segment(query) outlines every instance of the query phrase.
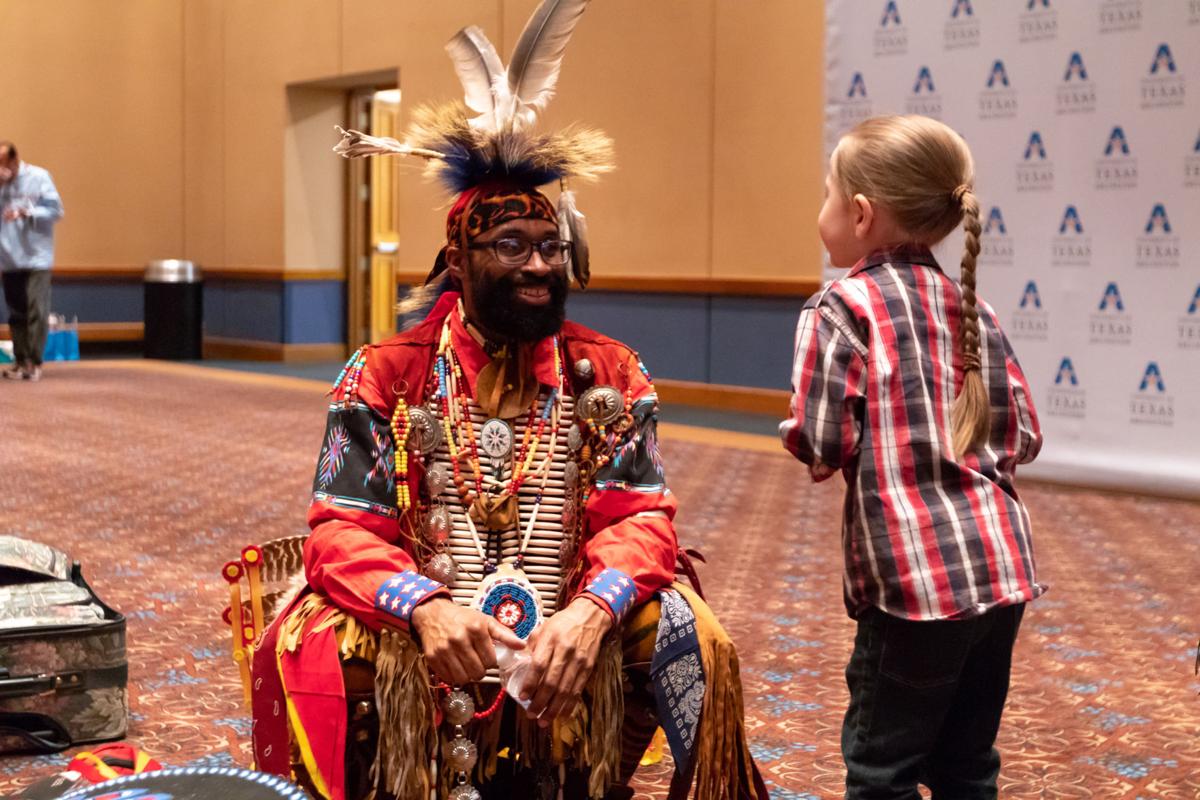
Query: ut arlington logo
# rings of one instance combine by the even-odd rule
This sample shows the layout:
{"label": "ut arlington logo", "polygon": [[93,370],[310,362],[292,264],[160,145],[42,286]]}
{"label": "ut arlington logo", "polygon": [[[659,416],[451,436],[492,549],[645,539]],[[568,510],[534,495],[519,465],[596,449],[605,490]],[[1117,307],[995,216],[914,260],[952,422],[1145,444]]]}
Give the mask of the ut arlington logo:
{"label": "ut arlington logo", "polygon": [[1023,156],[1016,166],[1016,185],[1018,191],[1051,191],[1054,185],[1054,167],[1048,156],[1047,148],[1039,131],[1033,130],[1023,150]]}
{"label": "ut arlington logo", "polygon": [[1000,265],[1011,266],[1013,262],[1013,244],[1000,208],[993,206],[986,214],[980,240],[980,252],[979,256],[982,263],[992,266]]}
{"label": "ut arlington logo", "polygon": [[1031,310],[1040,310],[1042,307],[1041,299],[1035,282],[1031,280],[1026,285],[1020,304],[1021,310],[1031,306]]}
{"label": "ut arlington logo", "polygon": [[867,95],[866,86],[861,72],[857,72],[853,75],[847,95],[849,99],[861,98],[866,99]]}
{"label": "ut arlington logo", "polygon": [[1097,190],[1136,188],[1138,181],[1138,167],[1137,160],[1133,155],[1129,142],[1122,126],[1113,127],[1104,145],[1101,157],[1094,162],[1094,185]]}
{"label": "ut arlington logo", "polygon": [[1092,343],[1129,345],[1132,340],[1132,323],[1130,315],[1126,311],[1125,304],[1116,282],[1108,282],[1098,305],[1098,310],[1090,315],[1089,326],[1089,338]]}
{"label": "ut arlington logo", "polygon": [[1086,393],[1081,384],[1071,357],[1063,357],[1055,374],[1053,383],[1048,391],[1047,413],[1053,416],[1080,419],[1085,417],[1087,408]]}
{"label": "ut arlington logo", "polygon": [[1164,204],[1158,203],[1153,206],[1141,234],[1137,238],[1137,266],[1151,268],[1178,268],[1180,264],[1180,240],[1178,235],[1174,232]]}
{"label": "ut arlington logo", "polygon": [[1059,229],[1060,235],[1072,232],[1076,234],[1083,234],[1083,229],[1082,224],[1077,211],[1075,207],[1068,205],[1065,210]]}
{"label": "ut arlington logo", "polygon": [[1056,89],[1056,113],[1061,114],[1086,113],[1094,112],[1096,108],[1096,96],[1095,85],[1089,78],[1087,70],[1080,52],[1072,52],[1069,58],[1063,79]]}
{"label": "ut arlington logo", "polygon": [[1122,155],[1127,156],[1131,154],[1127,140],[1122,127],[1117,126],[1112,129],[1104,150],[1104,157],[1116,157]]}
{"label": "ut arlington logo", "polygon": [[[1188,187],[1200,187],[1200,132],[1198,132],[1195,143],[1191,150],[1190,154],[1186,155],[1184,161],[1184,185]],[[1199,8],[1200,6],[1200,0],[1195,0]]]}
{"label": "ut arlington logo", "polygon": [[863,76],[861,72],[855,72],[852,77],[845,98],[836,104],[838,125],[843,130],[851,128],[872,115],[871,103],[868,98],[867,89]]}
{"label": "ut arlington logo", "polygon": [[1057,11],[1049,0],[1025,0],[1023,9],[1018,20],[1018,34],[1020,43],[1050,40],[1055,39],[1057,35],[1058,23]]}
{"label": "ut arlington logo", "polygon": [[1146,366],[1139,382],[1137,392],[1130,396],[1130,421],[1136,424],[1148,424],[1166,426],[1173,425],[1175,415],[1173,397],[1167,393],[1167,388],[1162,372],[1157,361],[1149,361]]}
{"label": "ut arlington logo", "polygon": [[1014,118],[1017,113],[1017,99],[1016,92],[1011,87],[1009,77],[1003,61],[996,59],[988,73],[984,88],[979,95],[979,117],[984,120],[991,119]]}
{"label": "ut arlington logo", "polygon": [[934,83],[932,74],[928,66],[921,66],[918,71],[913,84],[912,92],[906,100],[906,109],[907,113],[939,118],[942,113],[942,97],[937,91]]}
{"label": "ut arlington logo", "polygon": [[1200,284],[1198,284],[1187,307],[1186,314],[1179,319],[1178,326],[1178,347],[1185,349],[1200,349]]}
{"label": "ut arlington logo", "polygon": [[949,50],[977,47],[980,42],[980,28],[978,19],[975,15],[971,0],[954,0],[949,17],[944,26],[944,49]]}
{"label": "ut arlington logo", "polygon": [[1015,339],[1038,340],[1045,341],[1048,337],[1048,315],[1042,306],[1042,299],[1035,281],[1031,280],[1026,283],[1017,309],[1013,314],[1008,333]]}
{"label": "ut arlington logo", "polygon": [[1066,205],[1057,230],[1051,242],[1051,263],[1055,266],[1090,266],[1092,257],[1091,237],[1085,231],[1080,214],[1076,206]]}
{"label": "ut arlington logo", "polygon": [[1184,76],[1178,72],[1177,66],[1171,50],[1167,43],[1162,43],[1157,47],[1147,75],[1141,81],[1141,107],[1145,109],[1174,107],[1183,106],[1186,88]]}
{"label": "ut arlington logo", "polygon": [[1103,34],[1137,30],[1141,28],[1142,18],[1142,0],[1104,0],[1099,6],[1099,30]]}
{"label": "ut arlington logo", "polygon": [[907,29],[902,20],[899,8],[896,0],[888,0],[884,6],[879,25],[876,29],[874,40],[874,52],[875,56],[906,54],[908,47],[908,34]]}

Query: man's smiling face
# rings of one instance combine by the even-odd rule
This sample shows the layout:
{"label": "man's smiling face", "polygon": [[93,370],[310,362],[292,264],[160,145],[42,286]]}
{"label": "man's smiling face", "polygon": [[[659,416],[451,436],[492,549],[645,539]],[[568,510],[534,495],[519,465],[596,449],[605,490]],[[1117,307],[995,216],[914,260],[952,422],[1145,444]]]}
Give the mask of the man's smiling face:
{"label": "man's smiling face", "polygon": [[[493,335],[517,341],[536,341],[558,332],[565,317],[565,303],[568,290],[567,264],[551,265],[544,261],[536,246],[539,242],[558,239],[559,233],[556,225],[548,220],[523,218],[509,221],[487,231],[474,240],[466,254],[457,248],[448,249],[447,258],[454,273],[459,276],[463,287],[463,299],[468,318]],[[497,256],[495,243],[513,239],[535,245],[523,265],[512,266],[501,263]]]}

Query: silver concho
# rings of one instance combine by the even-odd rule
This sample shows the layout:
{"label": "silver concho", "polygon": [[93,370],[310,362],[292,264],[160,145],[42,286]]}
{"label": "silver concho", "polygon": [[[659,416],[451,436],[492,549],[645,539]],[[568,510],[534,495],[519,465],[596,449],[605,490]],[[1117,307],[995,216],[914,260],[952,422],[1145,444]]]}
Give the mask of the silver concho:
{"label": "silver concho", "polygon": [[480,434],[480,448],[488,457],[494,460],[506,459],[512,451],[514,437],[513,427],[507,422],[498,418],[491,418],[483,423]]}
{"label": "silver concho", "polygon": [[482,796],[476,787],[469,783],[464,783],[453,787],[448,794],[448,800],[481,800]]}
{"label": "silver concho", "polygon": [[443,754],[450,767],[456,772],[468,772],[475,766],[478,757],[477,746],[472,741],[460,735],[454,739],[445,743],[443,747]]}
{"label": "silver concho", "polygon": [[432,453],[441,442],[442,433],[435,416],[425,408],[413,407],[408,410],[411,428],[408,438],[408,445],[425,455]]}
{"label": "silver concho", "polygon": [[442,703],[446,720],[453,725],[465,725],[470,722],[475,712],[475,706],[473,698],[466,692],[460,689],[455,689],[449,693]]}
{"label": "silver concho", "polygon": [[425,566],[423,573],[426,577],[450,587],[455,586],[458,570],[457,564],[451,555],[443,551],[432,556]]}
{"label": "silver concho", "polygon": [[573,453],[579,451],[583,443],[582,434],[578,425],[572,425],[568,432],[567,439],[568,450]]}
{"label": "silver concho", "polygon": [[589,419],[597,423],[606,425],[618,419],[624,410],[624,401],[621,392],[612,386],[594,386],[584,391],[577,400],[576,407],[579,416],[584,419]]}
{"label": "silver concho", "polygon": [[430,496],[433,497],[440,495],[449,484],[450,480],[450,476],[447,470],[441,464],[433,464],[428,469],[425,476],[425,480]]}
{"label": "silver concho", "polygon": [[579,467],[577,461],[571,460],[564,463],[563,474],[563,479],[564,485],[567,491],[572,491],[577,486],[579,478]]}
{"label": "silver concho", "polygon": [[559,558],[560,564],[563,569],[568,569],[573,566],[576,549],[573,536],[566,536],[560,544],[559,553]]}
{"label": "silver concho", "polygon": [[590,381],[594,378],[595,374],[594,368],[590,360],[586,358],[581,358],[575,362],[574,369],[577,376],[584,381]]}
{"label": "silver concho", "polygon": [[569,533],[574,527],[576,519],[576,502],[574,497],[568,496],[564,501],[562,508],[561,517],[563,530]]}
{"label": "silver concho", "polygon": [[449,512],[444,506],[436,506],[429,513],[426,520],[428,537],[434,541],[444,541],[448,536],[451,528],[452,522]]}

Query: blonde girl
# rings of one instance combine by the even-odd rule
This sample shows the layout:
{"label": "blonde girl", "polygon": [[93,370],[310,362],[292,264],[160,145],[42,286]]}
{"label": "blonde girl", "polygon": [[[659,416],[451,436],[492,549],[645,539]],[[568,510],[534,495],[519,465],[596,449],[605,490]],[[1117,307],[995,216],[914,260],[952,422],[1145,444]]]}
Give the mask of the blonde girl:
{"label": "blonde girl", "polygon": [[[858,631],[846,675],[851,697],[842,732],[848,798],[918,798],[918,783],[925,783],[937,798],[995,798],[1000,759],[994,745],[1008,688],[1012,651],[1025,604],[1046,590],[1035,577],[1029,518],[1013,484],[1016,465],[1034,460],[1042,441],[1027,382],[994,313],[974,292],[980,229],[972,157],[962,137],[938,121],[918,116],[886,116],[865,120],[842,139],[832,155],[818,227],[833,264],[851,271],[807,301],[798,321],[790,418],[780,425],[783,442],[819,482],[840,470],[847,486],[843,525],[844,599]],[[929,250],[961,225],[966,236],[958,282],[945,274]]]}

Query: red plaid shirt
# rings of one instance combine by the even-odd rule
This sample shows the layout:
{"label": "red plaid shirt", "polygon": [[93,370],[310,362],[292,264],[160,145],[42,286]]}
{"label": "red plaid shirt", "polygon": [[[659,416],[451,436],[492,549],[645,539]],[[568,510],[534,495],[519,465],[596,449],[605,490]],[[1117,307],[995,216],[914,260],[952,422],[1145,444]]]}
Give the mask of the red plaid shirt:
{"label": "red plaid shirt", "polygon": [[961,322],[959,285],[942,272],[928,249],[873,254],[809,300],[800,315],[796,340],[791,415],[779,428],[785,446],[821,480],[840,468],[847,483],[843,528],[845,600],[852,617],[872,605],[894,616],[915,620],[966,618],[1000,606],[1030,601],[1046,590],[1036,580],[1028,514],[1013,485],[1016,465],[1034,460],[1043,442],[1026,379],[990,307],[979,302],[982,372],[991,402],[992,425],[987,443],[958,461],[951,447],[951,405],[962,384],[962,362],[955,346]]}

